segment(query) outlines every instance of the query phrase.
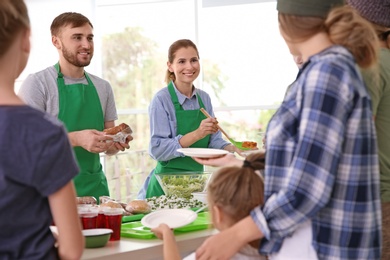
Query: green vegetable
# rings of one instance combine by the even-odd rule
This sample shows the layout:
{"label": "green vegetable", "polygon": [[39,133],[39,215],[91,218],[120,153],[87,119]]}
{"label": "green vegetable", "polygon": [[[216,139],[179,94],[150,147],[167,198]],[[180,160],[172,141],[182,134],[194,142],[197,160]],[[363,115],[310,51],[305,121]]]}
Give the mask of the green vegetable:
{"label": "green vegetable", "polygon": [[209,176],[203,175],[198,175],[200,176],[195,175],[187,176],[165,175],[167,176],[162,176],[161,180],[162,184],[162,188],[167,196],[175,196],[188,199],[192,197],[191,193],[204,191],[208,180]]}
{"label": "green vegetable", "polygon": [[172,209],[183,208],[187,209],[194,208],[199,208],[205,205],[204,203],[191,197],[190,199],[180,198],[176,196],[167,196],[163,195],[159,197],[154,197],[146,199],[152,210],[152,211],[160,209]]}

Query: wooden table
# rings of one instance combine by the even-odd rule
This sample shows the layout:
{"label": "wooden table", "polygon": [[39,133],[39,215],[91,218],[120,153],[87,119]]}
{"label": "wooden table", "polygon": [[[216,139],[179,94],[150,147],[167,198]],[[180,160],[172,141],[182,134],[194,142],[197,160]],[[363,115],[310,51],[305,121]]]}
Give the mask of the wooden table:
{"label": "wooden table", "polygon": [[[120,241],[110,241],[104,248],[85,249],[83,254],[82,259],[102,259],[114,260],[125,259],[127,260],[132,259],[142,260],[155,259],[163,259],[163,252],[162,241],[158,239],[141,239],[123,238],[122,236]],[[175,235],[178,246],[183,257],[195,251],[203,242],[206,238],[218,232],[216,229],[208,229],[206,230],[196,231]]]}

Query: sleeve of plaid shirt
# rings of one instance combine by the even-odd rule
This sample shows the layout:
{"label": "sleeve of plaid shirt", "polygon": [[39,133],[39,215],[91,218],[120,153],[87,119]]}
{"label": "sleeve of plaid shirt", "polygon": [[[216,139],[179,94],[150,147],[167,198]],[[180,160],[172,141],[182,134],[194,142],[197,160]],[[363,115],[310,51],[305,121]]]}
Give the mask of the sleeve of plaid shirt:
{"label": "sleeve of plaid shirt", "polygon": [[[266,187],[266,202],[262,210],[259,208],[252,211],[251,216],[267,239],[287,237],[293,233],[299,224],[311,218],[327,204],[334,191],[335,179],[341,167],[347,167],[345,179],[349,179],[348,175],[354,169],[353,158],[357,158],[359,154],[354,155],[351,147],[351,154],[350,165],[340,165],[341,156],[345,156],[344,147],[360,141],[364,142],[369,136],[358,137],[354,131],[363,123],[365,128],[369,122],[361,122],[361,112],[354,118],[356,109],[362,111],[362,104],[355,104],[354,94],[357,90],[352,86],[360,78],[352,79],[353,71],[345,71],[345,67],[341,68],[335,64],[319,63],[314,65],[297,80],[272,120],[267,133],[267,166],[265,175]],[[355,164],[359,163],[355,159]]]}

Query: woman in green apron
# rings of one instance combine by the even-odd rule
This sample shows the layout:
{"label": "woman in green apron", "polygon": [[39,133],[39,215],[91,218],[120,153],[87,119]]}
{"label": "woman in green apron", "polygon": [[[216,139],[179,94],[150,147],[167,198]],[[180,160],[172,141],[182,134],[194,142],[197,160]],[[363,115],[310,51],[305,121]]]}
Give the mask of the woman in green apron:
{"label": "woman in green apron", "polygon": [[167,66],[168,64],[168,68],[166,78],[167,87],[160,90],[154,97],[149,108],[151,139],[149,150],[151,157],[157,160],[157,166],[148,177],[138,196],[140,198],[146,198],[163,195],[163,191],[154,175],[156,173],[165,173],[185,171],[203,172],[203,166],[194,161],[191,157],[186,157],[176,149],[190,147],[224,149],[233,152],[238,150],[232,145],[223,139],[220,132],[217,127],[217,121],[213,118],[207,118],[200,112],[200,108],[204,108],[213,116],[212,106],[210,97],[206,92],[194,87],[193,83],[200,73],[199,54],[196,46],[191,40],[183,39],[173,43],[169,49]]}

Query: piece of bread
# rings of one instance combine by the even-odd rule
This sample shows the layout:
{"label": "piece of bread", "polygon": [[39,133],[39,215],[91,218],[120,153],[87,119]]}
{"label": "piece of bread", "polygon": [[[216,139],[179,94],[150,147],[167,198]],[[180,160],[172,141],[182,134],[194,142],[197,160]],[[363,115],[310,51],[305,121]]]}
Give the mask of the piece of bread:
{"label": "piece of bread", "polygon": [[108,201],[99,205],[101,206],[99,207],[103,207],[118,208],[123,209],[122,205],[118,202],[114,201]]}
{"label": "piece of bread", "polygon": [[91,196],[86,196],[82,197],[76,197],[77,203],[78,204],[87,204],[96,205],[97,203],[97,201],[95,197]]}
{"label": "piece of bread", "polygon": [[126,123],[122,123],[117,126],[110,128],[105,129],[102,131],[108,135],[114,135],[120,132],[128,133],[132,133],[132,131],[129,125],[125,124]]}
{"label": "piece of bread", "polygon": [[242,147],[245,148],[253,149],[257,148],[257,142],[247,141],[243,141],[242,143]]}
{"label": "piece of bread", "polygon": [[151,208],[147,201],[143,200],[131,200],[127,205],[125,209],[129,212],[133,214],[146,214],[150,212],[151,210]]}

